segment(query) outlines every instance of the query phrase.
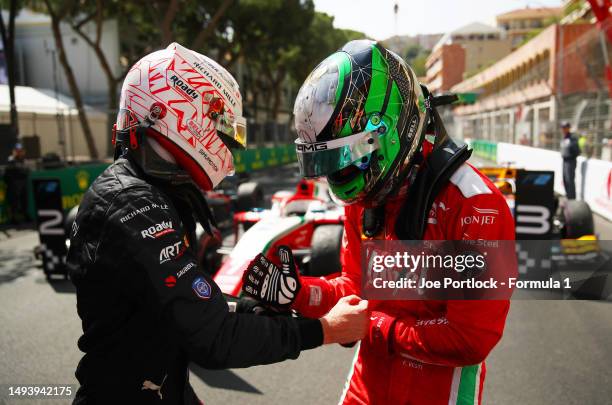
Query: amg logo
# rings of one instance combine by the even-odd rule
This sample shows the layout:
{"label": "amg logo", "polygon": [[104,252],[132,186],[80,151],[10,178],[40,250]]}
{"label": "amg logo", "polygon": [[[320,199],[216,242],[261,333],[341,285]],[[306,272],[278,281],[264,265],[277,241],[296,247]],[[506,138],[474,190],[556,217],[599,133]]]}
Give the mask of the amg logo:
{"label": "amg logo", "polygon": [[142,239],[148,238],[155,239],[168,233],[174,232],[171,221],[164,221],[154,225],[146,229],[141,231]]}
{"label": "amg logo", "polygon": [[176,76],[177,75],[172,75],[170,79],[174,87],[180,89],[182,93],[190,97],[194,100],[198,98],[199,96],[196,90],[192,88],[188,85],[181,79]]}
{"label": "amg logo", "polygon": [[324,150],[327,150],[327,145],[324,141],[320,143],[312,143],[304,144],[300,143],[296,144],[296,150],[300,152],[312,152]]}

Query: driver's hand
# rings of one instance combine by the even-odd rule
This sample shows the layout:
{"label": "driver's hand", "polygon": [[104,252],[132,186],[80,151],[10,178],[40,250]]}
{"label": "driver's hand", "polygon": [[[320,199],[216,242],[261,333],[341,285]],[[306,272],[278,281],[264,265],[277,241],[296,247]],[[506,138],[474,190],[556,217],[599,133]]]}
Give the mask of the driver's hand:
{"label": "driver's hand", "polygon": [[280,268],[260,253],[249,265],[245,271],[243,277],[243,285],[242,289],[243,293],[256,299],[265,304],[281,307],[289,307],[296,298],[301,286],[299,277],[291,250],[286,246],[279,246],[278,253],[281,263]]}

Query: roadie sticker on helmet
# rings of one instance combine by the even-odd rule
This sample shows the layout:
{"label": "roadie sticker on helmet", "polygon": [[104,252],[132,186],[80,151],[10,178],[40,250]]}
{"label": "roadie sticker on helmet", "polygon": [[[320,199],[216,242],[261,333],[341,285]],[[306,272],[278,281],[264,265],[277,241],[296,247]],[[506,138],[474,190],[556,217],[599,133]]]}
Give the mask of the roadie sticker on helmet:
{"label": "roadie sticker on helmet", "polygon": [[206,281],[204,277],[198,277],[192,282],[192,287],[195,293],[199,298],[204,299],[209,299],[211,295],[211,288],[210,284]]}

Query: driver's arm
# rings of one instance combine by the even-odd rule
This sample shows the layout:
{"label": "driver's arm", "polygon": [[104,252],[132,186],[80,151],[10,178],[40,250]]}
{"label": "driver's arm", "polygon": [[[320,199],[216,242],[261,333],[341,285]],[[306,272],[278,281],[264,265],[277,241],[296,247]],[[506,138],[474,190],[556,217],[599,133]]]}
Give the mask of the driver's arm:
{"label": "driver's arm", "polygon": [[114,240],[109,242],[132,258],[133,267],[122,269],[126,275],[125,289],[144,294],[143,305],[149,305],[151,309],[167,327],[172,328],[178,342],[188,354],[191,360],[206,368],[245,367],[297,358],[301,350],[317,347],[323,343],[323,335],[320,320],[298,320],[287,317],[269,317],[228,312],[228,306],[217,285],[197,264],[195,256],[180,218],[169,200],[159,192],[143,187],[137,190],[133,188],[116,196],[109,210],[109,219],[102,232],[112,236]]}
{"label": "driver's arm", "polygon": [[352,295],[360,296],[361,288],[361,275],[360,250],[361,238],[357,220],[357,209],[351,206],[345,207],[346,217],[344,224],[344,230],[340,255],[342,266],[342,271],[340,275],[332,279],[328,279],[316,277],[300,277],[302,286],[292,307],[304,316],[318,318],[327,313],[342,297]]}

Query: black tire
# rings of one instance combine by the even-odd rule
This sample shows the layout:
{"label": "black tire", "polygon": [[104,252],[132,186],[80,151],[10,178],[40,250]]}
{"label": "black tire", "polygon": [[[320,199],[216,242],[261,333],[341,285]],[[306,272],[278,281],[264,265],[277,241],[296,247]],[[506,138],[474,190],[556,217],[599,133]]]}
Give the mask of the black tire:
{"label": "black tire", "polygon": [[564,222],[563,231],[563,237],[569,239],[575,239],[587,235],[594,235],[594,226],[593,215],[589,206],[585,201],[567,200],[562,207],[562,213]]}
{"label": "black tire", "polygon": [[76,218],[78,211],[79,206],[77,205],[70,210],[65,217],[64,222],[64,228],[67,240],[69,237],[70,239],[70,237],[72,230],[72,226]]}
{"label": "black tire", "polygon": [[311,256],[309,264],[309,269],[308,276],[318,277],[341,272],[340,253],[342,241],[343,225],[332,225],[321,225],[314,229],[311,246]]}
{"label": "black tire", "polygon": [[248,211],[254,208],[259,208],[263,207],[264,197],[263,189],[258,182],[247,182],[239,185],[237,190],[237,194],[236,207],[237,211]]}

